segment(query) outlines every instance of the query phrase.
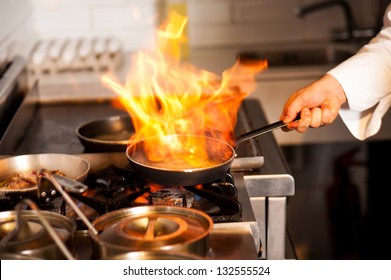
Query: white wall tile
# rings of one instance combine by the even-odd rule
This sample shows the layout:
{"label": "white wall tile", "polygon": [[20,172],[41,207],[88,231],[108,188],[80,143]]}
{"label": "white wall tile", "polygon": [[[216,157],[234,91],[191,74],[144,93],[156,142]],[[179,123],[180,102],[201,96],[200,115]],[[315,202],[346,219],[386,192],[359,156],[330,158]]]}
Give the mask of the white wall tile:
{"label": "white wall tile", "polygon": [[[296,17],[294,10],[297,6],[306,3],[315,2],[320,0],[231,0],[208,1],[204,0],[189,0],[189,6],[190,10],[189,15],[189,42],[192,47],[210,47],[234,44],[249,44],[256,43],[263,44],[288,42],[293,40],[301,42],[311,40],[329,40],[332,30],[345,30],[345,19],[341,7],[337,6],[328,8],[314,13],[302,19]],[[369,0],[358,0],[356,1],[351,1],[353,12],[361,5],[365,8],[368,7]],[[217,13],[215,18],[210,14]]]}
{"label": "white wall tile", "polygon": [[156,27],[156,22],[158,17],[157,4],[158,0],[32,0],[34,8],[34,25],[38,35],[44,39],[63,37],[68,38],[77,37],[106,36],[108,35],[116,37],[122,41],[125,51],[140,48],[145,48],[151,45],[154,39],[152,34]]}
{"label": "white wall tile", "polygon": [[[328,40],[333,29],[343,29],[345,25],[341,7],[329,8],[312,14],[302,19],[296,17],[293,10],[297,5],[322,0],[184,0],[187,4],[189,44],[193,47],[214,47],[229,44],[264,44],[294,41],[321,40]],[[45,37],[58,35],[69,36],[74,34],[79,36],[114,34],[120,37],[127,50],[142,46],[136,38],[140,38],[141,41],[153,41],[154,34],[151,28],[156,28],[161,11],[157,8],[160,4],[170,0],[31,0],[36,11],[35,18],[35,27],[39,35]],[[367,25],[373,22],[374,7],[373,0],[349,0],[355,15],[359,17],[360,22]],[[370,14],[365,18],[366,13]]]}
{"label": "white wall tile", "polygon": [[262,21],[263,22],[270,20],[274,21],[279,20],[286,21],[284,20],[295,18],[293,11],[293,9],[296,5],[293,1],[281,0],[270,1],[248,0],[239,1],[233,2],[233,8],[234,20],[240,22],[247,22],[249,21],[258,22]]}
{"label": "white wall tile", "polygon": [[188,7],[188,11],[189,25],[212,24],[216,24],[229,23],[232,18],[232,12],[230,2],[232,1],[226,0],[216,0],[214,1],[189,1]]}
{"label": "white wall tile", "polygon": [[156,11],[151,7],[142,7],[142,9],[138,8],[127,7],[125,8],[93,8],[91,12],[91,16],[93,24],[93,28],[97,30],[104,28],[130,28],[148,26],[155,26],[154,20]]}
{"label": "white wall tile", "polygon": [[11,1],[1,0],[0,3],[0,43],[5,40],[10,36],[11,36],[14,31],[28,18],[29,18],[32,10],[31,6],[27,5],[22,5],[21,1]]}
{"label": "white wall tile", "polygon": [[57,32],[57,36],[61,36],[64,32],[66,33],[68,29],[74,32],[75,36],[79,36],[88,33],[90,27],[89,10],[84,7],[79,7],[75,8],[72,8],[49,10],[46,9],[34,11],[34,20],[35,28],[39,34],[45,37],[45,33],[50,33]]}
{"label": "white wall tile", "polygon": [[111,36],[122,39],[122,49],[125,51],[135,51],[139,50],[150,49],[155,46],[155,28],[149,27],[150,28],[144,27],[146,28],[140,29],[141,28],[136,29],[118,30],[112,31],[106,34],[107,33],[101,32],[105,36]]}
{"label": "white wall tile", "polygon": [[32,12],[32,8],[29,1],[22,1],[0,0],[0,52],[1,60],[10,60],[13,56],[18,55],[27,56],[32,47],[35,42],[35,34],[33,29]]}

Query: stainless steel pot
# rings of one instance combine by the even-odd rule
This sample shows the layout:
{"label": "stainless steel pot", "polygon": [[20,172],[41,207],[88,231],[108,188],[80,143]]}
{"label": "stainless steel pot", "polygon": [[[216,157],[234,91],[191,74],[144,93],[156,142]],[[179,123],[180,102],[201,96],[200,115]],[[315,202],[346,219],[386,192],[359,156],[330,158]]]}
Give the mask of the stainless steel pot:
{"label": "stainless steel pot", "polygon": [[[151,253],[144,253],[145,258],[149,255],[155,259],[159,256],[169,257],[166,253],[176,253],[177,255],[171,257],[180,259],[180,254],[188,254],[203,258],[206,256],[210,249],[210,231],[212,230],[213,222],[211,218],[205,213],[201,211],[189,208],[170,206],[142,206],[117,210],[99,217],[92,223],[98,234],[90,233],[93,240],[93,258],[98,259],[116,259],[120,258],[129,259],[133,258],[135,254],[128,254],[132,252],[153,252]],[[138,253],[140,258],[142,253]]]}
{"label": "stainless steel pot", "polygon": [[[72,245],[73,235],[76,229],[76,225],[75,221],[55,212],[44,211],[40,211],[33,201],[25,199],[16,206],[14,211],[6,211],[0,212],[0,256],[9,259],[74,259],[69,250]],[[34,210],[21,210],[21,205],[26,202]]]}

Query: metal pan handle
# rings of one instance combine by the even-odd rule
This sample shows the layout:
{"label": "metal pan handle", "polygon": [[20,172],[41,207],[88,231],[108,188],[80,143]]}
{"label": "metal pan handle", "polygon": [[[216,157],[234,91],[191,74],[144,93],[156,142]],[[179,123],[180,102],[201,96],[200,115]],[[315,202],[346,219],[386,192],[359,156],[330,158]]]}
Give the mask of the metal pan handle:
{"label": "metal pan handle", "polygon": [[[284,127],[288,125],[287,123],[283,123],[283,121],[279,121],[274,123],[258,128],[238,136],[236,142],[236,148],[243,142],[253,138],[272,131],[276,129]],[[298,121],[300,118],[299,113],[293,121]]]}
{"label": "metal pan handle", "polygon": [[[62,187],[53,175],[45,169],[42,169],[38,175],[43,176],[49,180],[57,190],[63,197],[65,200],[72,208],[78,216],[84,223],[92,232],[94,235],[98,235],[98,232],[91,223],[88,219],[81,211],[69,195],[64,191]],[[40,182],[40,179],[36,181]]]}

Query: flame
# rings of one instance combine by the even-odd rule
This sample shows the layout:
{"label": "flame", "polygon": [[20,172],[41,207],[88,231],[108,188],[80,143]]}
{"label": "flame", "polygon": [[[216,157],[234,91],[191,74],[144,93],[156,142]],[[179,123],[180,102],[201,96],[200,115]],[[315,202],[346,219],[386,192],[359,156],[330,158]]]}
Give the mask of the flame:
{"label": "flame", "polygon": [[138,204],[147,205],[149,204],[149,200],[148,197],[150,194],[160,190],[164,188],[163,186],[153,183],[148,183],[148,188],[149,186],[150,190],[149,192],[146,192],[142,195],[138,197],[133,201]]}
{"label": "flame", "polygon": [[210,148],[204,138],[195,136],[206,136],[219,139],[230,144],[234,144],[234,129],[237,119],[237,112],[244,98],[255,89],[255,75],[267,67],[266,60],[255,63],[241,63],[237,62],[230,68],[224,71],[221,76],[196,67],[180,60],[180,46],[186,39],[182,35],[188,19],[178,13],[172,12],[167,23],[163,24],[157,32],[157,46],[155,50],[135,53],[131,56],[131,68],[123,85],[113,76],[106,74],[102,77],[103,84],[118,94],[119,100],[128,112],[133,122],[135,133],[130,140],[132,144],[153,137],[153,141],[143,142],[143,152],[148,158],[148,162],[166,162],[168,158],[184,162],[192,167],[205,167],[205,164],[213,164],[210,160]]}

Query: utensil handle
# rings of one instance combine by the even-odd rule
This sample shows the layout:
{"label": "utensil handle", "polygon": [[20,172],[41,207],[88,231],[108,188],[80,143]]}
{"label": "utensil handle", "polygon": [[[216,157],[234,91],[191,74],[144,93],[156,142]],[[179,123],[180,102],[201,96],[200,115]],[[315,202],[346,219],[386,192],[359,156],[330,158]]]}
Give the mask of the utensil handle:
{"label": "utensil handle", "polygon": [[57,174],[52,174],[52,176],[56,179],[59,184],[69,192],[78,193],[82,193],[88,190],[88,186],[76,180]]}
{"label": "utensil handle", "polygon": [[78,207],[69,195],[63,190],[61,185],[59,183],[54,176],[45,170],[41,170],[40,173],[42,175],[50,181],[57,190],[63,197],[65,200],[72,208],[78,216],[84,223],[93,233],[94,235],[98,235],[98,232],[87,218]]}
{"label": "utensil handle", "polygon": [[[243,142],[255,137],[256,137],[274,130],[288,125],[289,124],[282,122],[284,121],[278,121],[271,124],[255,129],[246,133],[242,134],[237,137],[236,146],[237,147]],[[298,114],[294,120],[291,122],[297,121],[300,119],[300,115]]]}

